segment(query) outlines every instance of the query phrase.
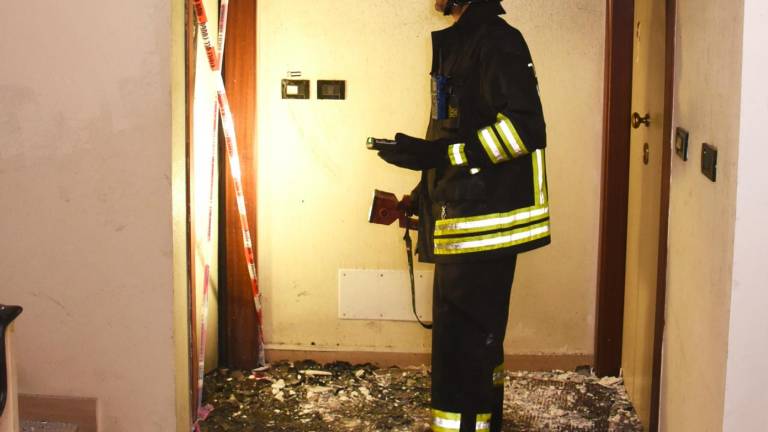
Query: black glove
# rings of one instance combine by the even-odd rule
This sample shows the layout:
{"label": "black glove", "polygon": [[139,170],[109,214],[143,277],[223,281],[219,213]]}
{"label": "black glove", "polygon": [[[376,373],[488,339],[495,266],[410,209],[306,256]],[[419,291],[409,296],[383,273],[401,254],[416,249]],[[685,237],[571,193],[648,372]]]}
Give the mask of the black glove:
{"label": "black glove", "polygon": [[392,149],[382,150],[378,152],[379,157],[391,164],[404,168],[414,170],[423,170],[436,167],[444,164],[447,159],[447,148],[450,143],[445,140],[438,140],[430,141],[421,139],[398,133],[395,137],[396,144]]}

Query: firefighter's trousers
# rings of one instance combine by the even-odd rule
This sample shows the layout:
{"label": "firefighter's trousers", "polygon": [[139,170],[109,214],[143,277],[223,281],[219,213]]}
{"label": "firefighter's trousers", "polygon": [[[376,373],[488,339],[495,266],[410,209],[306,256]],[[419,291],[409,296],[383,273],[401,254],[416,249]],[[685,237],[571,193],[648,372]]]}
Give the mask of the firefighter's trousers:
{"label": "firefighter's trousers", "polygon": [[503,345],[509,312],[509,301],[516,263],[516,255],[488,261],[460,264],[436,264],[433,294],[432,387],[432,430],[439,432],[501,431],[504,387],[503,365],[504,361]]}

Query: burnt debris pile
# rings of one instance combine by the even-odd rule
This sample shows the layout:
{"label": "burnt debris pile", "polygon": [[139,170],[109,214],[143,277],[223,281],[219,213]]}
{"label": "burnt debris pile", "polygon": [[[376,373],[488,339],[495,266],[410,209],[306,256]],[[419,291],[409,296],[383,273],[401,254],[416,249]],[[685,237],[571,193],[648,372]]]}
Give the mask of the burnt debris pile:
{"label": "burnt debris pile", "polygon": [[[218,370],[206,376],[204,397],[213,410],[202,426],[204,432],[329,432],[355,431],[420,432],[429,429],[429,371],[427,367],[395,368],[379,368],[372,365],[352,365],[340,362],[323,365],[310,361],[278,363],[263,371]],[[579,372],[511,372],[506,375],[505,432],[539,431],[548,432],[633,432],[643,430],[626,395],[621,378],[598,378],[583,371]]]}

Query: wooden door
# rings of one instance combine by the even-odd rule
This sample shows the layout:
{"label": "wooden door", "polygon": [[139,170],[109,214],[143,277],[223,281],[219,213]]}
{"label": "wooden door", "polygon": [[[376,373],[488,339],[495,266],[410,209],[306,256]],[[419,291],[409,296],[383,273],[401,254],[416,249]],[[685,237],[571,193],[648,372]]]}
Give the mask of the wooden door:
{"label": "wooden door", "polygon": [[632,103],[633,116],[630,140],[630,161],[628,207],[622,367],[627,390],[647,431],[650,427],[656,317],[660,221],[662,194],[662,167],[664,139],[666,19],[666,4],[664,0],[635,0]]}

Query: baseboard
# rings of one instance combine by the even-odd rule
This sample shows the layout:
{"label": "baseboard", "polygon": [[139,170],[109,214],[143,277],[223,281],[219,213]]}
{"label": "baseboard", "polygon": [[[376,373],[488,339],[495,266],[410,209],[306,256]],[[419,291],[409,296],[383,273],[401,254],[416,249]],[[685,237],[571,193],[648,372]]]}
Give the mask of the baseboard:
{"label": "baseboard", "polygon": [[[289,350],[267,349],[266,354],[268,362],[311,360],[321,363],[328,363],[336,361],[343,361],[355,364],[362,364],[369,363],[383,367],[394,366],[403,367],[425,365],[430,364],[430,353],[394,353],[390,352],[340,351],[333,352],[329,351]],[[506,355],[505,360],[505,365],[508,370],[523,371],[573,370],[578,366],[593,364],[593,356],[584,354],[542,354],[540,355]]]}
{"label": "baseboard", "polygon": [[74,424],[78,425],[78,432],[97,432],[97,400],[93,398],[82,398],[36,395],[20,394],[18,398],[19,402],[19,417],[23,420],[56,422]]}
{"label": "baseboard", "polygon": [[581,366],[593,366],[594,355],[580,354],[542,354],[540,355],[509,355],[505,356],[505,365],[506,369],[514,371],[550,371],[555,370],[572,371]]}

